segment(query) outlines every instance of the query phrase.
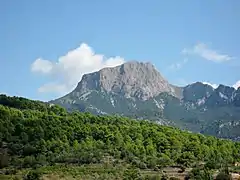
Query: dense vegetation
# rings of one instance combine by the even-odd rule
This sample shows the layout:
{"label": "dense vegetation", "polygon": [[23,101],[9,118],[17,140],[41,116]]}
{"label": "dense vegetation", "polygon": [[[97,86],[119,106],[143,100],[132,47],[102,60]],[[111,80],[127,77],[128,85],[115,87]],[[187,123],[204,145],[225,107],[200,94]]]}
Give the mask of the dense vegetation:
{"label": "dense vegetation", "polygon": [[201,162],[204,162],[206,167],[210,169],[218,168],[224,165],[240,161],[240,143],[209,137],[199,134],[195,134],[180,130],[172,127],[162,126],[146,121],[137,121],[117,116],[95,116],[88,113],[73,112],[69,113],[65,109],[55,105],[51,105],[36,101],[32,101],[22,98],[13,97],[13,98],[1,95],[0,100],[0,168],[12,168],[16,169],[45,167],[57,164],[69,164],[73,165],[100,164],[106,162],[117,164],[124,163],[140,169],[160,169],[164,167],[180,165],[183,168],[195,166]]}

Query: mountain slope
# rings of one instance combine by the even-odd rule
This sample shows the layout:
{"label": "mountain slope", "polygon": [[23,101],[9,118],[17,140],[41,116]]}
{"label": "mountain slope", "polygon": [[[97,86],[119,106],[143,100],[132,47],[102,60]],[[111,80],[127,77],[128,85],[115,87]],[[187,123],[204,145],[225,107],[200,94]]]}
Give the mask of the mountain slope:
{"label": "mountain slope", "polygon": [[[240,89],[236,90],[234,88],[222,85],[215,89],[208,85],[198,82],[183,87],[179,87],[169,84],[156,69],[152,64],[148,63],[133,62],[129,62],[113,68],[105,68],[97,72],[84,75],[75,89],[64,97],[49,102],[61,105],[71,111],[74,110],[87,111],[96,114],[116,114],[141,119],[149,119],[157,122],[161,124],[165,124],[175,126],[195,132],[200,132],[226,138],[237,139],[240,137],[240,133],[231,133],[231,130],[226,136],[226,129],[239,128],[234,126],[240,121]],[[226,128],[220,128],[224,126]]]}

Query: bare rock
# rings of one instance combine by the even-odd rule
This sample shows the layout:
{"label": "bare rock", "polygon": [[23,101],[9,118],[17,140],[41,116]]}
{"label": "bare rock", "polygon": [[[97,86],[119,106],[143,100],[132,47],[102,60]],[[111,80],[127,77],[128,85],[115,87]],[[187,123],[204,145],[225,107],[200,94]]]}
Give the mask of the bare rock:
{"label": "bare rock", "polygon": [[171,94],[176,95],[174,88],[169,84],[167,80],[165,80],[162,76],[151,63],[145,63],[133,61],[132,62],[128,62],[119,66],[111,68],[105,68],[97,72],[92,73],[84,75],[82,79],[75,90],[81,94],[89,91],[90,90],[104,91],[118,94],[122,95],[127,98],[137,98],[142,100],[146,100],[152,97],[156,96],[162,92],[166,92]]}

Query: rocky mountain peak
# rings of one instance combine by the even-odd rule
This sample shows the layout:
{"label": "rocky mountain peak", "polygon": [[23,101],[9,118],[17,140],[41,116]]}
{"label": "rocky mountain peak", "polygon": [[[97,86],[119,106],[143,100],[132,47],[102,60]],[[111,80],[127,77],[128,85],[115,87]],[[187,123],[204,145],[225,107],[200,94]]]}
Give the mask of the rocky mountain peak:
{"label": "rocky mountain peak", "polygon": [[227,86],[222,84],[220,84],[214,91],[208,99],[206,103],[207,106],[211,107],[215,107],[226,106],[232,103],[233,102],[236,95],[236,90],[232,87]]}
{"label": "rocky mountain peak", "polygon": [[221,98],[228,100],[230,100],[230,101],[234,98],[235,92],[236,91],[235,88],[227,86],[221,84],[221,86],[220,84],[216,90],[215,90]]}
{"label": "rocky mountain peak", "polygon": [[84,93],[90,90],[104,91],[108,93],[114,93],[120,95],[122,95],[127,98],[137,98],[142,100],[146,100],[157,95],[162,92],[167,92],[173,95],[175,94],[174,90],[170,84],[162,76],[151,63],[146,63],[134,61],[130,61],[119,66],[108,68],[104,68],[97,72],[92,73],[84,75],[81,81],[78,85],[75,91],[82,93]]}
{"label": "rocky mountain peak", "polygon": [[211,85],[204,84],[200,82],[195,82],[195,83],[188,85],[185,88],[184,86],[183,93],[184,101],[186,101],[196,103],[200,101],[202,102],[211,95],[214,90]]}
{"label": "rocky mountain peak", "polygon": [[235,88],[233,87],[228,86],[221,84],[216,88],[216,90],[221,91],[235,91]]}

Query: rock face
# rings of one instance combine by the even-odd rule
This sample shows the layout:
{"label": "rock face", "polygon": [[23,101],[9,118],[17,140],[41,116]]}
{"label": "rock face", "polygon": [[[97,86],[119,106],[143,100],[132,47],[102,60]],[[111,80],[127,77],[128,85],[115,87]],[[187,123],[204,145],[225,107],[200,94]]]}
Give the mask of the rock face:
{"label": "rock face", "polygon": [[195,132],[199,132],[225,138],[240,139],[240,88],[237,90],[231,87],[221,85],[215,89],[208,85],[198,82],[190,84],[185,87],[179,87],[169,84],[156,69],[151,63],[129,62],[119,66],[111,68],[105,68],[97,72],[84,75],[75,89],[64,97],[51,101],[50,103],[62,105],[70,111],[75,110],[86,111],[97,114],[115,114],[132,117],[138,119],[149,119],[161,124],[172,125]]}
{"label": "rock face", "polygon": [[214,91],[213,87],[209,86],[211,85],[204,84],[200,82],[195,82],[197,83],[190,84],[183,88],[183,100],[188,102],[197,103],[204,103],[205,101]]}
{"label": "rock face", "polygon": [[218,85],[220,86],[216,89],[215,90],[208,99],[209,100],[205,103],[209,106],[215,107],[224,106],[228,105],[232,103],[234,99],[236,90],[232,87],[230,87],[223,85]]}
{"label": "rock face", "polygon": [[235,94],[233,102],[235,106],[240,107],[240,86],[235,93]]}
{"label": "rock face", "polygon": [[81,81],[78,85],[75,91],[81,94],[85,93],[91,90],[103,91],[110,92],[116,94],[121,95],[127,98],[137,98],[143,100],[147,100],[152,97],[156,96],[162,92],[167,92],[173,95],[177,95],[172,87],[162,76],[155,68],[152,64],[148,63],[133,62],[129,62],[122,65],[112,68],[105,68],[97,72],[92,73],[84,75]]}

